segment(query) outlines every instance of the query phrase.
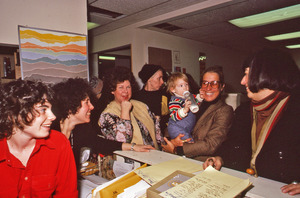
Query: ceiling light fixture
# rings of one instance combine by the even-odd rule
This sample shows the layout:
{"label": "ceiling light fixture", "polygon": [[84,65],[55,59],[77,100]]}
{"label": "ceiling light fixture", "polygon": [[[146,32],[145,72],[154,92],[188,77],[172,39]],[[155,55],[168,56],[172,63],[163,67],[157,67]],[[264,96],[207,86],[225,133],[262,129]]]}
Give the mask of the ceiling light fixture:
{"label": "ceiling light fixture", "polygon": [[241,28],[247,28],[259,26],[269,24],[286,20],[296,18],[300,16],[300,4],[296,4],[298,5],[295,5],[279,9],[266,12],[249,16],[231,20],[229,22]]}
{"label": "ceiling light fixture", "polygon": [[284,40],[296,38],[300,38],[300,31],[296,32],[288,33],[277,35],[276,35],[265,37],[267,40],[273,41]]}
{"label": "ceiling light fixture", "polygon": [[101,25],[99,25],[99,24],[91,22],[87,22],[87,26],[88,30],[95,28]]}
{"label": "ceiling light fixture", "polygon": [[297,45],[292,45],[286,46],[286,48],[291,49],[293,49],[300,48],[300,44],[295,44]]}
{"label": "ceiling light fixture", "polygon": [[99,59],[106,60],[114,60],[117,58],[110,56],[99,56]]}

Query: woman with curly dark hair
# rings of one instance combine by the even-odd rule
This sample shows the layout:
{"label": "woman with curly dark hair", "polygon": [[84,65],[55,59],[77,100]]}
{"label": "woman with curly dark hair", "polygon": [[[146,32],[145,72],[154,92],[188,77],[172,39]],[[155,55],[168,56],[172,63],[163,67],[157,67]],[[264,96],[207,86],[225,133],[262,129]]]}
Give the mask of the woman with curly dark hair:
{"label": "woman with curly dark hair", "polygon": [[161,149],[161,143],[164,141],[160,130],[159,121],[149,109],[147,105],[139,101],[131,99],[132,93],[136,84],[135,78],[129,69],[122,67],[116,67],[109,73],[104,78],[105,85],[108,85],[108,91],[110,94],[110,102],[100,116],[99,123],[102,133],[107,139],[130,143],[132,144],[132,149],[137,144],[151,145],[157,149]]}
{"label": "woman with curly dark hair", "polygon": [[[91,149],[93,153],[100,153],[105,155],[112,154],[116,150],[131,150],[131,144],[127,143],[119,143],[121,142],[107,140],[98,136],[97,137],[97,133],[90,124],[90,120],[91,112],[94,108],[90,100],[93,95],[93,91],[86,80],[79,78],[70,78],[62,82],[55,84],[52,88],[54,92],[54,100],[51,101],[53,105],[53,113],[57,116],[57,120],[54,126],[58,130],[60,131],[70,140],[73,150],[77,166],[80,167],[80,163],[81,149],[87,147]],[[151,146],[140,145],[136,145],[132,150],[143,152],[153,149]]]}
{"label": "woman with curly dark hair", "polygon": [[0,92],[0,110],[1,114],[0,121],[0,197],[50,197],[54,196],[61,197],[77,197],[78,193],[77,189],[76,168],[73,155],[72,150],[68,141],[62,134],[54,130],[50,130],[50,126],[56,117],[51,110],[51,105],[49,101],[52,97],[52,93],[48,87],[43,83],[26,80],[15,80],[2,86]]}
{"label": "woman with curly dark hair", "polygon": [[54,100],[52,101],[53,107],[53,111],[57,118],[57,122],[59,122],[59,127],[61,132],[69,139],[71,135],[73,130],[77,124],[87,123],[90,122],[90,114],[92,109],[94,108],[90,100],[93,94],[92,90],[89,85],[87,81],[81,78],[70,78],[65,81],[55,84],[52,88],[54,92]]}

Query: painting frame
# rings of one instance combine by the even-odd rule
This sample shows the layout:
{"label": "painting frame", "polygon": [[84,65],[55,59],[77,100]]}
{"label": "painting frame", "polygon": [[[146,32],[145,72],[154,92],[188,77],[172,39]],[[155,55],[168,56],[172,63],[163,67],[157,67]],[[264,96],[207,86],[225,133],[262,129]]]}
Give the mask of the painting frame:
{"label": "painting frame", "polygon": [[21,78],[23,79],[40,80],[47,84],[55,83],[63,81],[64,79],[77,77],[89,80],[88,56],[87,35],[61,31],[30,27],[18,25],[18,29],[21,70]]}
{"label": "painting frame", "polygon": [[173,51],[173,60],[174,64],[180,64],[181,62],[180,55],[180,51]]}

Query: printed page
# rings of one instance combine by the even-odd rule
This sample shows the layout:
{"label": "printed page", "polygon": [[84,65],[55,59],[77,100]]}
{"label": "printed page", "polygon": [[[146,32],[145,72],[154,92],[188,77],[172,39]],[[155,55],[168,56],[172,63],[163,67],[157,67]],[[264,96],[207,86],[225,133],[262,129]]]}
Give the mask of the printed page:
{"label": "printed page", "polygon": [[199,164],[187,159],[181,157],[177,158],[177,159],[164,162],[157,164],[141,169],[135,170],[134,172],[151,185],[153,185],[160,181],[164,178],[166,177],[177,170],[183,171],[185,172],[192,173],[203,170],[202,165]]}
{"label": "printed page", "polygon": [[210,166],[206,170],[199,174],[186,181],[181,184],[161,193],[160,192],[160,196],[167,198],[172,198],[176,197],[177,198],[196,197],[215,198],[219,197],[226,198],[231,198],[236,196],[239,194],[249,186],[251,185],[249,179],[244,180],[221,172],[216,170]]}

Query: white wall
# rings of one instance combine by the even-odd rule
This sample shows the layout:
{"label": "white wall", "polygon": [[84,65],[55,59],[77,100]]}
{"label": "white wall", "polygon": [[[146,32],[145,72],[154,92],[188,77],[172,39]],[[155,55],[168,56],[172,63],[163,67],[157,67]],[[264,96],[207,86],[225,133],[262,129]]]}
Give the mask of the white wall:
{"label": "white wall", "polygon": [[0,15],[0,25],[1,29],[0,34],[0,44],[9,44],[18,45],[18,25],[39,28],[68,32],[82,34],[87,35],[87,9],[86,0],[0,0],[0,7],[1,10]]}
{"label": "white wall", "polygon": [[166,34],[144,29],[136,28],[131,26],[127,26],[108,33],[107,33],[94,37],[92,52],[97,52],[129,44],[131,44],[132,49],[132,71],[136,77],[142,66],[148,62],[148,46],[166,49],[174,51],[180,51],[181,64],[172,65],[175,66],[185,67],[187,72],[191,74],[198,83],[200,79],[200,71],[198,59],[199,52],[204,52],[207,56],[206,67],[217,65],[223,66],[225,77],[229,92],[240,92],[243,88],[239,85],[242,74],[241,65],[246,55],[239,52],[210,45]]}

